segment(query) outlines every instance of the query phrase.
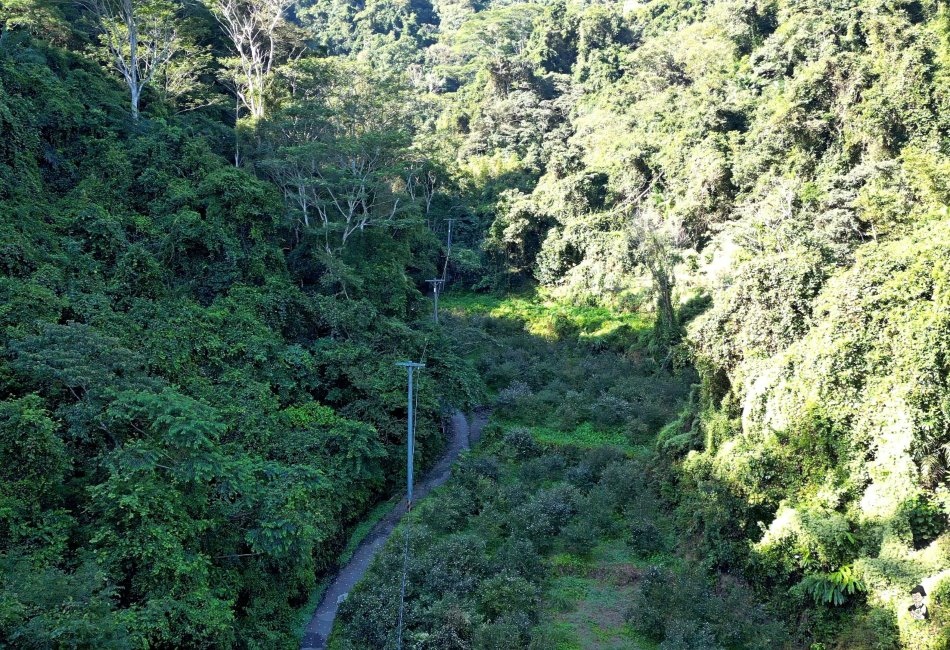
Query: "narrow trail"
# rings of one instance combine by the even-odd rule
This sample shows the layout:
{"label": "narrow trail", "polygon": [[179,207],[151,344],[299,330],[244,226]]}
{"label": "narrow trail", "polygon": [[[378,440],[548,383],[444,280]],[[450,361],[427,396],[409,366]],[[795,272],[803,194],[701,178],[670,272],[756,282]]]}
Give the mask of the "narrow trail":
{"label": "narrow trail", "polygon": [[[325,648],[342,598],[349,593],[366,572],[373,558],[389,538],[405,513],[405,497],[370,531],[360,544],[347,564],[341,567],[328,588],[307,627],[300,650],[321,650]],[[488,419],[488,412],[477,412],[469,419],[459,411],[454,411],[451,420],[448,444],[444,453],[436,464],[414,488],[416,504],[432,490],[442,484],[449,478],[452,465],[459,455],[478,439]]]}

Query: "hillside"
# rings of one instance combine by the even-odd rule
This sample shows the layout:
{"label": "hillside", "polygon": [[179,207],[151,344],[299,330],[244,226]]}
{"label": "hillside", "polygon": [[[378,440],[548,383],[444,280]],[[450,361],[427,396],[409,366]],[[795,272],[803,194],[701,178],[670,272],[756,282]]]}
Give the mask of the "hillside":
{"label": "hillside", "polygon": [[[945,4],[915,0],[688,0],[511,2],[507,0],[148,0],[64,2],[0,0],[0,643],[12,647],[294,647],[296,625],[353,541],[405,481],[405,375],[395,362],[424,359],[416,462],[425,467],[439,455],[446,409],[490,404],[496,413],[486,439],[444,489],[412,520],[433,534],[418,550],[436,555],[459,543],[474,563],[466,590],[499,571],[523,582],[490,584],[494,597],[434,605],[430,597],[446,586],[419,582],[416,647],[497,647],[499,637],[519,639],[513,647],[606,647],[571,616],[609,600],[611,638],[661,647],[943,648],[950,644],[950,491],[950,394],[948,356],[950,18]],[[479,538],[474,517],[522,517],[557,500],[566,504],[544,532],[499,530]],[[683,617],[620,611],[618,597],[641,603],[668,591],[682,592]],[[446,322],[432,324],[429,280],[446,278]],[[470,620],[458,646],[438,640],[440,616]],[[350,628],[366,602],[343,610],[351,645],[382,646]],[[919,584],[927,590],[928,621],[912,619],[910,591]],[[776,631],[730,638],[722,621]]]}

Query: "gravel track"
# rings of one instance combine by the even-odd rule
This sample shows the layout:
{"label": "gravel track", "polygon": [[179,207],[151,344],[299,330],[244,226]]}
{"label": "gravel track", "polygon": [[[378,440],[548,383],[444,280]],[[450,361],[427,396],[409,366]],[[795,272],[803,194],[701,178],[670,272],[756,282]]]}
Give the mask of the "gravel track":
{"label": "gravel track", "polygon": [[[405,497],[375,526],[357,548],[349,562],[338,571],[308,625],[301,646],[301,650],[321,650],[325,649],[340,603],[366,572],[373,558],[389,538],[407,510]],[[455,411],[451,418],[448,444],[442,456],[436,464],[414,488],[415,504],[425,497],[430,490],[441,485],[449,478],[452,465],[459,455],[479,438],[488,418],[487,412],[477,412],[469,419],[461,412]]]}

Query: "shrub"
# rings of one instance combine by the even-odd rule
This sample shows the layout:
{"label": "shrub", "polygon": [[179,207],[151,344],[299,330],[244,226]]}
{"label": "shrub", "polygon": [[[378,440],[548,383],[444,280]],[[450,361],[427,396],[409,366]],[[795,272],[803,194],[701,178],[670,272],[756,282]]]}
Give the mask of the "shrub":
{"label": "shrub", "polygon": [[562,530],[561,535],[566,549],[575,554],[583,556],[588,555],[597,544],[601,535],[601,531],[596,524],[592,523],[587,517],[575,519]]}
{"label": "shrub", "polygon": [[914,547],[919,550],[925,547],[937,538],[947,528],[947,516],[938,504],[926,496],[919,496],[903,506],[913,537]]}
{"label": "shrub", "polygon": [[554,539],[574,514],[579,495],[574,487],[562,484],[539,492],[533,499],[512,511],[511,517],[513,527],[521,532],[540,549],[550,548]]}
{"label": "shrub", "polygon": [[481,579],[486,574],[487,564],[485,557],[485,541],[476,535],[463,533],[458,533],[439,540],[432,545],[419,560],[419,566],[425,570],[421,577],[424,581],[426,589],[429,593],[440,594],[454,593],[461,596],[472,593]]}
{"label": "shrub", "polygon": [[634,516],[628,525],[628,543],[635,552],[642,556],[647,557],[663,549],[663,539],[660,530],[652,520],[643,516]]}
{"label": "shrub", "polygon": [[535,579],[542,574],[543,569],[542,560],[535,547],[528,539],[513,536],[505,540],[497,550],[493,560],[494,570],[499,573],[515,576],[519,576],[526,579]]}
{"label": "shrub", "polygon": [[503,574],[487,578],[481,584],[476,594],[477,611],[489,621],[493,622],[501,618],[521,614],[531,617],[536,615],[540,602],[538,588],[523,577],[509,574]]}
{"label": "shrub", "polygon": [[453,485],[439,494],[437,499],[422,502],[420,509],[420,516],[432,530],[438,533],[449,533],[463,528],[468,517],[472,514],[477,504],[472,491],[460,486]]}
{"label": "shrub", "polygon": [[563,476],[566,465],[565,458],[559,454],[547,454],[536,458],[530,459],[522,464],[519,472],[521,479],[528,483],[533,484],[557,480]]}
{"label": "shrub", "polygon": [[633,627],[653,640],[662,642],[661,647],[682,648],[724,647],[749,650],[764,650],[782,647],[787,637],[783,627],[773,621],[750,599],[748,586],[731,579],[723,578],[715,591],[701,571],[691,568],[680,573],[652,566],[640,580],[631,602],[626,617]]}
{"label": "shrub", "polygon": [[810,596],[816,604],[840,606],[857,594],[866,591],[865,583],[850,565],[841,567],[834,571],[826,573],[811,574],[805,577],[795,588]]}
{"label": "shrub", "polygon": [[636,500],[650,496],[646,484],[645,469],[640,462],[624,460],[612,463],[605,468],[601,475],[600,483],[615,496],[619,503],[632,502]]}
{"label": "shrub", "polygon": [[611,536],[619,531],[620,521],[618,510],[621,502],[617,494],[608,489],[603,484],[598,484],[584,497],[579,501],[578,510],[588,523],[603,533]]}
{"label": "shrub", "polygon": [[585,457],[583,463],[590,467],[595,480],[600,480],[602,474],[607,467],[616,462],[626,460],[624,453],[620,449],[610,446],[600,446],[590,450]]}
{"label": "shrub", "polygon": [[440,650],[470,650],[474,629],[471,615],[466,609],[464,604],[453,597],[448,597],[435,604],[427,614],[432,620],[432,633],[426,640],[425,647]]}
{"label": "shrub", "polygon": [[588,401],[585,395],[575,390],[568,390],[562,397],[555,411],[555,417],[561,427],[568,429],[572,429],[582,423],[588,413]]}
{"label": "shrub", "polygon": [[724,650],[723,646],[719,645],[716,641],[715,635],[710,625],[689,619],[674,618],[667,625],[663,642],[659,646],[659,650]]}
{"label": "shrub", "polygon": [[513,622],[501,621],[496,623],[482,624],[475,630],[473,650],[518,650],[524,647],[521,628]]}
{"label": "shrub", "polygon": [[534,394],[530,386],[526,383],[519,380],[515,380],[510,383],[508,387],[498,392],[496,400],[496,404],[503,409],[512,411],[512,407],[516,407],[524,400],[533,396]]}
{"label": "shrub", "polygon": [[525,428],[515,428],[506,433],[502,442],[503,448],[509,458],[523,461],[533,457],[540,453],[540,448],[534,439],[529,429]]}
{"label": "shrub", "polygon": [[497,482],[500,474],[499,464],[495,458],[478,455],[467,454],[462,456],[453,468],[453,478],[469,489],[475,489],[483,479],[493,482]]}
{"label": "shrub", "polygon": [[633,407],[627,400],[605,393],[595,400],[589,408],[590,419],[597,425],[603,427],[616,427],[622,425],[630,418],[634,411]]}

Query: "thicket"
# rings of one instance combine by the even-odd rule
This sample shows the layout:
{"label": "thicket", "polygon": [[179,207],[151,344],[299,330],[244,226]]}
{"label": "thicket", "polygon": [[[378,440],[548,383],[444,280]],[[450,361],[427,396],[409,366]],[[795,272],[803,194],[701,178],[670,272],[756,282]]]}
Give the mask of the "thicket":
{"label": "thicket", "polygon": [[[703,307],[671,361],[687,350],[701,372],[700,388],[687,411],[664,432],[658,453],[673,469],[666,494],[679,506],[681,530],[695,550],[724,571],[743,572],[760,594],[781,603],[798,626],[796,642],[882,648],[897,644],[942,647],[947,643],[942,623],[916,624],[907,615],[909,591],[917,582],[939,589],[950,566],[942,549],[947,531],[947,372],[943,347],[945,246],[949,196],[946,190],[948,13],[942,3],[894,0],[831,3],[802,0],[684,2],[523,4],[481,10],[424,51],[444,112],[441,127],[459,141],[457,159],[481,184],[472,209],[488,221],[483,277],[499,286],[530,278],[579,305],[605,301],[629,310],[655,304],[661,341],[673,344]],[[531,401],[524,386],[514,385],[509,397]],[[479,34],[480,50],[466,49],[467,34]],[[534,16],[530,23],[513,18],[515,6]]]}
{"label": "thicket", "polygon": [[[627,544],[646,564],[654,554],[670,550],[669,532],[661,529],[663,513],[647,482],[647,463],[630,459],[618,450],[604,446],[588,451],[541,448],[527,433],[516,429],[487,440],[486,450],[466,458],[455,468],[450,486],[431,496],[396,533],[361,583],[344,602],[330,648],[396,648],[406,529],[410,535],[403,622],[403,648],[556,648],[560,637],[556,628],[544,624],[547,588],[554,573],[554,559],[585,558],[597,544]],[[717,588],[703,572],[677,572],[653,567],[643,571],[628,614],[632,629],[671,648],[781,648],[785,631],[748,597],[748,586],[739,583]]]}
{"label": "thicket", "polygon": [[[398,475],[402,378],[390,363],[404,355],[427,356],[449,399],[459,404],[476,392],[464,360],[439,334],[405,326],[427,311],[418,288],[445,267],[445,217],[457,218],[448,277],[473,289],[542,286],[579,306],[601,303],[659,314],[652,344],[626,350],[567,316],[536,323],[539,336],[570,335],[594,358],[557,387],[555,363],[524,363],[516,350],[484,354],[480,369],[501,398],[500,412],[552,445],[565,437],[635,446],[648,439],[687,390],[657,374],[695,362],[700,389],[661,437],[657,457],[670,468],[663,495],[676,505],[685,547],[725,572],[742,572],[758,594],[784,604],[798,643],[946,646],[936,595],[931,623],[912,623],[904,605],[914,583],[942,594],[947,582],[948,456],[945,265],[948,215],[948,12],[930,0],[654,0],[644,3],[279,0],[59,4],[33,0],[0,0],[0,279],[3,358],[0,368],[4,454],[24,462],[4,464],[2,633],[17,640],[75,639],[92,644],[194,643],[287,642],[287,603],[301,602],[342,533]],[[424,386],[422,450],[437,449],[435,383]],[[130,25],[160,55],[155,73],[127,47]],[[227,24],[267,19],[253,54]],[[640,357],[646,375],[610,375],[622,355]],[[131,22],[114,11],[134,6]]]}
{"label": "thicket", "polygon": [[529,428],[537,439],[561,440],[577,446],[596,446],[608,443],[631,449],[649,442],[658,430],[675,416],[696,377],[691,367],[664,368],[665,355],[649,353],[654,336],[650,325],[643,317],[618,315],[604,308],[561,306],[530,294],[500,300],[467,296],[447,296],[442,303],[450,313],[447,325],[459,354],[468,357],[492,394],[495,418],[509,425]]}
{"label": "thicket", "polygon": [[636,585],[625,607],[629,638],[663,643],[663,648],[777,648],[788,640],[784,627],[749,595],[750,586],[733,576],[716,577],[703,562],[694,566],[674,560],[677,541],[670,509],[660,495],[665,473],[653,463],[651,445],[656,427],[674,418],[696,378],[691,369],[665,370],[646,351],[652,332],[648,324],[594,308],[568,308],[525,297],[496,301],[465,296],[448,299],[446,324],[462,352],[475,358],[494,395],[492,419],[476,451],[462,458],[448,483],[422,503],[384,549],[365,578],[344,602],[331,647],[396,647],[406,534],[409,540],[404,609],[404,648],[551,648],[574,642],[551,620],[564,604],[554,581],[565,570],[596,574],[596,567],[583,568],[596,548],[617,547],[633,559],[622,567]]}
{"label": "thicket", "polygon": [[123,89],[88,59],[4,28],[0,42],[0,469],[0,641],[13,647],[294,647],[296,609],[308,600],[318,578],[330,568],[349,526],[398,484],[404,461],[405,375],[394,363],[408,356],[428,361],[420,393],[419,463],[434,458],[442,445],[439,398],[465,405],[479,385],[437,330],[407,326],[428,309],[415,285],[434,269],[438,244],[419,212],[404,215],[397,230],[367,228],[352,234],[346,250],[317,255],[297,226],[276,186],[227,159],[233,131],[206,113],[173,117],[147,110],[131,122]]}

